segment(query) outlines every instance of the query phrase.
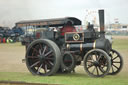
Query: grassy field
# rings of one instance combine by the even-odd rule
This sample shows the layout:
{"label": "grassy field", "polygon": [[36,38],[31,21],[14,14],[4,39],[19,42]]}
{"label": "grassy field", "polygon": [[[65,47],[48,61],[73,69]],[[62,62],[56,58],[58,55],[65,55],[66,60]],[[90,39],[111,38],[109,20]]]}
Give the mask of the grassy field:
{"label": "grassy field", "polygon": [[34,83],[38,83],[57,84],[73,85],[127,85],[128,83],[128,76],[121,75],[111,76],[107,76],[103,78],[92,78],[84,74],[77,73],[73,74],[57,74],[53,76],[48,77],[44,77],[34,76],[29,73],[24,73],[14,72],[16,73],[12,72],[1,72],[0,75],[0,80],[15,81],[29,82]]}
{"label": "grassy field", "polygon": [[[128,85],[128,67],[127,69],[128,63],[128,56],[127,58],[128,52],[128,38],[124,39],[125,38],[114,38],[113,48],[119,51],[122,55],[124,59],[124,66],[122,70],[118,75],[112,76],[106,76],[103,78],[93,78],[87,75],[84,71],[82,66],[77,68],[76,69],[76,73],[66,74],[56,74],[52,76],[44,77],[38,76],[34,76],[30,73],[28,71],[26,68],[25,64],[21,64],[21,62],[20,62],[24,55],[25,51],[25,48],[18,43],[14,44],[0,44],[0,62],[3,62],[3,63],[0,63],[0,81],[19,81],[26,82],[37,83],[54,84],[74,85]],[[10,59],[1,57],[3,56],[7,57],[10,56]],[[10,60],[12,56],[14,60]],[[7,65],[8,63],[8,67],[4,66]],[[12,51],[14,51],[14,53],[10,52]],[[9,60],[5,61],[4,60],[8,59]],[[4,62],[5,62],[5,65],[4,64]],[[24,51],[22,51],[23,49]],[[5,49],[6,48],[8,49]],[[10,50],[11,48],[11,51]],[[15,62],[17,63],[14,63]],[[16,64],[18,65],[15,65]]]}
{"label": "grassy field", "polygon": [[114,39],[113,46],[114,49],[121,51],[121,50],[126,51],[124,50],[128,51],[128,39]]}

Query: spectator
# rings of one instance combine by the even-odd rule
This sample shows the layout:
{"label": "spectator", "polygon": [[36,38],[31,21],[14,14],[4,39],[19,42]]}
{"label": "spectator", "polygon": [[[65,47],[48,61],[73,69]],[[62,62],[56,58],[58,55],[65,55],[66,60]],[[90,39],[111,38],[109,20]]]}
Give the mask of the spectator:
{"label": "spectator", "polygon": [[3,43],[6,43],[6,38],[4,36],[3,41]]}

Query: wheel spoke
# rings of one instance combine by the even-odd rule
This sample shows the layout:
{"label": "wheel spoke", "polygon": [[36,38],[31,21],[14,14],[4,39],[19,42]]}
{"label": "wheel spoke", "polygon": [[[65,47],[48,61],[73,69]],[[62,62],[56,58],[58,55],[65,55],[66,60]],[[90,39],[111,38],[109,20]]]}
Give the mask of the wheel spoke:
{"label": "wheel spoke", "polygon": [[92,60],[87,60],[87,61],[89,64],[87,68],[88,69],[92,67],[93,65],[93,64]]}
{"label": "wheel spoke", "polygon": [[47,46],[45,46],[42,54],[43,56],[46,50]]}
{"label": "wheel spoke", "polygon": [[93,72],[92,70],[92,74],[93,74],[96,68],[94,66]]}
{"label": "wheel spoke", "polygon": [[54,51],[51,50],[45,54],[45,57],[52,53]]}
{"label": "wheel spoke", "polygon": [[113,63],[113,65],[116,69],[120,69],[115,65]]}
{"label": "wheel spoke", "polygon": [[38,69],[37,73],[38,75],[41,69],[43,64],[42,63]]}
{"label": "wheel spoke", "polygon": [[31,68],[38,64],[40,61],[37,61],[37,62],[31,65],[30,68]]}
{"label": "wheel spoke", "polygon": [[87,62],[93,63],[92,60],[88,60]]}
{"label": "wheel spoke", "polygon": [[111,60],[114,60],[119,57],[117,55],[116,57]]}
{"label": "wheel spoke", "polygon": [[41,49],[39,49],[39,53],[41,56],[42,52],[41,54]]}
{"label": "wheel spoke", "polygon": [[41,43],[39,43],[39,47],[40,47],[42,51],[43,49]]}
{"label": "wheel spoke", "polygon": [[94,63],[95,60],[94,60],[92,55],[90,56]]}
{"label": "wheel spoke", "polygon": [[119,61],[113,61],[113,63],[122,63]]}
{"label": "wheel spoke", "polygon": [[44,72],[47,73],[47,64],[45,64],[44,67]]}
{"label": "wheel spoke", "polygon": [[98,62],[98,58],[96,54],[96,59]]}
{"label": "wheel spoke", "polygon": [[48,61],[50,65],[54,66],[52,65],[54,65],[53,62],[49,61]]}
{"label": "wheel spoke", "polygon": [[102,54],[100,54],[98,58],[98,62],[102,56]]}
{"label": "wheel spoke", "polygon": [[97,61],[98,59],[97,53],[96,52],[95,55]]}
{"label": "wheel spoke", "polygon": [[91,68],[93,65],[88,65],[87,69]]}
{"label": "wheel spoke", "polygon": [[97,72],[97,75],[99,75],[98,67],[95,67]]}
{"label": "wheel spoke", "polygon": [[104,73],[105,72],[103,68],[101,67],[99,67],[102,73]]}
{"label": "wheel spoke", "polygon": [[[37,49],[32,47],[33,51],[35,51],[38,53],[38,50]],[[34,53],[35,52],[33,52],[33,53]]]}
{"label": "wheel spoke", "polygon": [[32,47],[33,50],[32,55],[33,57],[34,54],[37,55],[39,54],[39,51],[37,49]]}

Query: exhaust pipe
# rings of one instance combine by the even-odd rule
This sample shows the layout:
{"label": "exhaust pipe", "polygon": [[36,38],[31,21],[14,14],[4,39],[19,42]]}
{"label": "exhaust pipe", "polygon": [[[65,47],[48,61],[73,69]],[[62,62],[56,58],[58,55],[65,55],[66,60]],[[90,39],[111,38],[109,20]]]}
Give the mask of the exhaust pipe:
{"label": "exhaust pipe", "polygon": [[105,37],[104,34],[105,34],[104,27],[104,10],[99,10],[99,18],[100,30],[100,37]]}

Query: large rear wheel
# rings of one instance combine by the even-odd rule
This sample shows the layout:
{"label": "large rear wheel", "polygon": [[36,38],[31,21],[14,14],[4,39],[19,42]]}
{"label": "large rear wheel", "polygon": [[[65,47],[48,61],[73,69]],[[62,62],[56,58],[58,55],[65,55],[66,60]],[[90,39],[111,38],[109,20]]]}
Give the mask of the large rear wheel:
{"label": "large rear wheel", "polygon": [[45,39],[40,39],[38,40],[33,41],[29,46],[28,46],[26,54],[26,64],[28,69],[32,74],[37,75],[48,76],[53,74],[56,73],[60,66],[60,59],[61,55],[60,51],[58,47],[53,41]]}

